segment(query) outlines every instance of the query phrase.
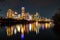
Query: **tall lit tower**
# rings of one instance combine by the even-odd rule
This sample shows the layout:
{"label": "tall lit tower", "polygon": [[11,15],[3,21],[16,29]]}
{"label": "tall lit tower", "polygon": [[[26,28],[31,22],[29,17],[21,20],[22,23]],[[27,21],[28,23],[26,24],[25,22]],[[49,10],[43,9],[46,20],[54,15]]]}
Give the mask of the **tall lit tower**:
{"label": "tall lit tower", "polygon": [[26,12],[25,11],[25,8],[23,6],[21,9],[22,13]]}
{"label": "tall lit tower", "polygon": [[34,14],[34,19],[39,19],[39,15],[37,11],[35,15]]}
{"label": "tall lit tower", "polygon": [[38,19],[39,15],[38,12],[36,12],[36,16]]}
{"label": "tall lit tower", "polygon": [[26,15],[25,14],[25,8],[23,7],[22,6],[21,11],[22,16]]}
{"label": "tall lit tower", "polygon": [[26,19],[25,8],[23,6],[21,9],[21,17],[22,19]]}
{"label": "tall lit tower", "polygon": [[14,14],[14,18],[15,20],[18,16],[18,13],[16,11]]}
{"label": "tall lit tower", "polygon": [[12,18],[12,14],[14,13],[10,8],[7,12],[6,18]]}

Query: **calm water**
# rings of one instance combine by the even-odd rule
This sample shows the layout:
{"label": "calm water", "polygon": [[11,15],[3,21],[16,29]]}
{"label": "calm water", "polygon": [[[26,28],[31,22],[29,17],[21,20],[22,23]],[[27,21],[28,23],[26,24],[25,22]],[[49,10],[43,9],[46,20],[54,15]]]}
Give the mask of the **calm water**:
{"label": "calm water", "polygon": [[[25,32],[24,35],[24,39],[21,39],[21,33],[20,32],[16,32],[18,33],[11,35],[13,36],[8,37],[6,32],[6,28],[9,26],[5,26],[4,27],[0,29],[0,39],[2,40],[2,39],[6,40],[9,39],[7,40],[11,39],[16,40],[14,39],[20,40],[18,39],[25,40],[58,40],[58,38],[55,34],[52,29],[52,27],[48,27],[47,30],[44,25],[43,23],[41,27],[39,25],[40,30],[39,28],[39,33],[37,35],[35,32]],[[36,25],[34,24],[30,24],[32,25],[28,24],[27,25],[25,24],[26,25],[19,24],[15,24],[17,25],[10,26],[11,27],[9,28],[14,27],[14,29],[19,26],[19,27],[24,26],[22,27],[28,27],[28,28],[25,28],[28,30],[26,31],[30,31],[27,29],[30,27],[27,26],[29,26],[29,25],[34,27]]]}

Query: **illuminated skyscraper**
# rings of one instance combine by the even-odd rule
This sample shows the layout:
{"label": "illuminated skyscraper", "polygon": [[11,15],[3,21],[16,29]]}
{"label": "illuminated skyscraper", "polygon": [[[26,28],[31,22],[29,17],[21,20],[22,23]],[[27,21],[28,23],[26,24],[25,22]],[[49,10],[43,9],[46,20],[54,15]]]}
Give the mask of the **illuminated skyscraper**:
{"label": "illuminated skyscraper", "polygon": [[28,13],[25,12],[25,8],[23,6],[21,9],[21,13],[22,19],[25,19],[25,21],[27,17],[26,17]]}
{"label": "illuminated skyscraper", "polygon": [[22,16],[26,15],[25,14],[25,8],[23,7],[22,6],[21,11]]}
{"label": "illuminated skyscraper", "polygon": [[10,8],[7,12],[6,18],[12,18],[12,14],[14,13]]}
{"label": "illuminated skyscraper", "polygon": [[39,19],[39,15],[37,11],[35,15],[34,14],[35,19]]}
{"label": "illuminated skyscraper", "polygon": [[39,14],[40,13],[36,12],[36,18],[39,19]]}
{"label": "illuminated skyscraper", "polygon": [[23,6],[21,9],[22,13],[26,12],[25,11],[25,8]]}
{"label": "illuminated skyscraper", "polygon": [[18,13],[16,11],[14,14],[14,19],[17,19],[18,17]]}
{"label": "illuminated skyscraper", "polygon": [[20,14],[18,14],[18,18],[20,18]]}
{"label": "illuminated skyscraper", "polygon": [[29,20],[29,16],[30,16],[28,11],[25,15],[26,20]]}

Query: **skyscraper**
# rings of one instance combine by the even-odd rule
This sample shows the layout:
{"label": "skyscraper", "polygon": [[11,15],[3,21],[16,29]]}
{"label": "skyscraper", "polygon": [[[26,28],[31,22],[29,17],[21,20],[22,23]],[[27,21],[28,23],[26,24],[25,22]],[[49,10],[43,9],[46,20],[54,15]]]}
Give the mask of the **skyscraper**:
{"label": "skyscraper", "polygon": [[8,9],[7,13],[6,18],[12,18],[12,14],[15,12],[10,9]]}
{"label": "skyscraper", "polygon": [[21,9],[21,15],[24,16],[25,12],[25,8],[23,6]]}

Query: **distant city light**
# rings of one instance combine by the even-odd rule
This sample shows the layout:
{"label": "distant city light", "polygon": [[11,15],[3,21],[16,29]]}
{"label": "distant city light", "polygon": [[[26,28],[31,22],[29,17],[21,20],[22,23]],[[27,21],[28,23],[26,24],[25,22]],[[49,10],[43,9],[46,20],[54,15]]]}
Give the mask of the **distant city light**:
{"label": "distant city light", "polygon": [[[53,26],[53,23],[52,23],[53,21],[50,18],[45,18],[40,16],[40,14],[37,12],[35,14],[29,14],[29,12],[25,12],[25,8],[23,7],[21,8],[21,14],[19,14],[17,12],[15,12],[13,10],[10,9],[7,11],[6,17],[7,19],[10,18],[11,19],[11,18],[15,20],[20,21],[20,20],[26,20],[27,22],[25,23],[25,21],[21,23],[25,23],[25,24],[18,24],[18,25],[16,25],[15,27],[13,26],[11,28],[6,28],[6,31],[7,31],[7,35],[9,35],[9,36],[13,34],[13,31],[14,31],[14,34],[16,34],[17,32],[21,32],[21,38],[24,38],[24,33],[26,32],[27,33],[32,31],[36,32],[36,34],[39,33],[39,29],[41,29],[42,28],[42,30],[50,28],[50,26]],[[28,23],[28,24],[27,23]],[[26,25],[27,24],[27,25]]]}
{"label": "distant city light", "polygon": [[24,34],[21,34],[21,39],[24,39]]}
{"label": "distant city light", "polygon": [[20,25],[17,25],[16,27],[18,32],[20,32]]}
{"label": "distant city light", "polygon": [[44,24],[42,24],[42,30],[44,30]]}
{"label": "distant city light", "polygon": [[14,28],[14,34],[18,33],[17,32],[16,28],[15,30]]}
{"label": "distant city light", "polygon": [[21,34],[21,38],[24,38],[24,34]]}
{"label": "distant city light", "polygon": [[29,24],[29,28],[30,32],[32,27],[31,24]]}

